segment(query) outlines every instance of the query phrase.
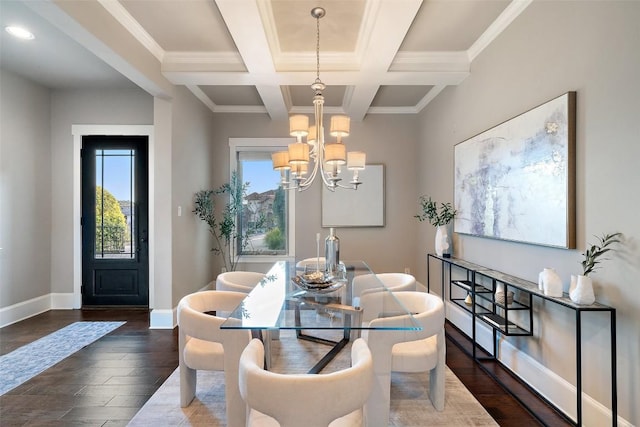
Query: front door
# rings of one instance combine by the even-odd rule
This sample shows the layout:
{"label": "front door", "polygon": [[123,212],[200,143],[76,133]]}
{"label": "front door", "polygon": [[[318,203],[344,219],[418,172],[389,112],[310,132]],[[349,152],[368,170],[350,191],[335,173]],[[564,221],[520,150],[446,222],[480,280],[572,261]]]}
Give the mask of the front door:
{"label": "front door", "polygon": [[148,181],[148,136],[112,136],[94,135],[83,136],[81,157],[82,171],[82,306],[125,306],[148,307]]}

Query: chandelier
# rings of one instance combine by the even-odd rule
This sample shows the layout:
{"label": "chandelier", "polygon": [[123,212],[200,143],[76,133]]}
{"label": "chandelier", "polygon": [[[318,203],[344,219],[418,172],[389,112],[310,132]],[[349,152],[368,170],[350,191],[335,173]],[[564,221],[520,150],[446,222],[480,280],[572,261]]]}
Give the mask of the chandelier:
{"label": "chandelier", "polygon": [[[321,175],[322,180],[329,190],[333,191],[337,188],[352,189],[356,191],[361,182],[358,175],[360,171],[365,169],[366,153],[357,151],[347,152],[341,138],[348,137],[350,129],[350,118],[345,115],[336,115],[331,117],[329,134],[336,138],[335,142],[325,142],[323,120],[323,113],[324,97],[322,93],[326,86],[320,79],[319,51],[320,41],[320,18],[325,16],[325,9],[318,7],[311,9],[311,16],[316,19],[316,78],[311,87],[315,94],[313,99],[314,109],[314,125],[309,126],[309,117],[305,115],[292,115],[289,119],[290,135],[296,137],[296,142],[288,145],[288,151],[281,151],[272,154],[273,169],[281,171],[281,183],[284,188],[302,191],[310,187],[317,175]],[[354,172],[352,178],[348,185],[341,184],[340,171],[346,165],[347,170]]]}

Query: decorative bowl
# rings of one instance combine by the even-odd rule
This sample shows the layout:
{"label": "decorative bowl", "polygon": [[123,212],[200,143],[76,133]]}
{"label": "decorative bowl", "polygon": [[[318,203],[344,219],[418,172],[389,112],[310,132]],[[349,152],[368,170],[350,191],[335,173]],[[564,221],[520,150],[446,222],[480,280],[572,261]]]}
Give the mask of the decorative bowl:
{"label": "decorative bowl", "polygon": [[[505,305],[505,295],[504,291],[499,291],[495,293],[495,299],[496,303],[503,305]],[[507,292],[506,304],[509,305],[513,303],[514,296],[514,292],[510,291]]]}

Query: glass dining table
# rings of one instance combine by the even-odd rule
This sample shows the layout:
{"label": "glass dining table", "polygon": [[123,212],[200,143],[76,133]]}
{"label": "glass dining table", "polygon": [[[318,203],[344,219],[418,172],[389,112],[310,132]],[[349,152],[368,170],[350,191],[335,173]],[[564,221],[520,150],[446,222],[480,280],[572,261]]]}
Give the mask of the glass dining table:
{"label": "glass dining table", "polygon": [[[328,274],[313,265],[297,266],[295,262],[287,261],[280,261],[275,263],[266,274],[264,279],[256,285],[237,308],[229,314],[227,320],[221,325],[221,329],[249,329],[261,336],[265,346],[265,365],[268,370],[271,366],[271,335],[277,330],[295,330],[297,338],[325,344],[331,347],[327,354],[310,369],[308,373],[318,373],[352,340],[360,336],[361,331],[369,328],[368,315],[359,305],[360,297],[365,293],[371,294],[367,297],[368,305],[377,317],[406,315],[403,322],[384,329],[395,330],[420,330],[420,327],[408,310],[396,299],[364,261],[342,261],[334,273]],[[313,330],[342,330],[341,339],[335,341],[313,335]],[[369,275],[367,289],[355,289],[352,285],[354,276]]]}

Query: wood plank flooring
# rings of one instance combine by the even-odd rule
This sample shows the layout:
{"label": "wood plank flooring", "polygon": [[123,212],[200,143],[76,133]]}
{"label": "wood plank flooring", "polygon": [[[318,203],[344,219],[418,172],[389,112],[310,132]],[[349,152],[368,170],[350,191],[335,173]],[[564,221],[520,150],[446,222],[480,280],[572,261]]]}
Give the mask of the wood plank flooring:
{"label": "wood plank flooring", "polygon": [[[3,427],[24,426],[126,426],[128,422],[178,365],[177,330],[149,330],[149,313],[145,310],[106,309],[102,310],[53,310],[0,329],[0,354],[4,354],[76,321],[115,320],[127,320],[126,324],[4,395],[0,397],[0,423]],[[504,377],[512,391],[504,389],[458,346],[447,339],[447,364],[500,425],[521,427],[541,425],[558,426],[570,425],[551,408],[515,380],[498,365],[492,367],[493,372]],[[454,328],[448,325],[447,334],[463,344],[464,337]],[[512,394],[513,393],[535,409],[537,418],[525,409]]]}

